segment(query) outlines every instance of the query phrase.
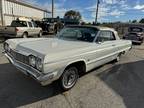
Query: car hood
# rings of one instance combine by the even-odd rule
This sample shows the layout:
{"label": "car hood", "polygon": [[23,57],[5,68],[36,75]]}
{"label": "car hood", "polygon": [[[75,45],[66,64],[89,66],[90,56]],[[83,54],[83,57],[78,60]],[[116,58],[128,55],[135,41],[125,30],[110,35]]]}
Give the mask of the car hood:
{"label": "car hood", "polygon": [[12,46],[15,50],[19,51],[26,52],[29,54],[34,54],[32,53],[37,54],[37,53],[44,56],[46,55],[50,55],[63,53],[70,52],[75,52],[75,51],[83,49],[91,46],[92,43],[87,42],[75,41],[62,40],[57,38],[32,38],[34,39],[28,38],[30,39],[13,39],[8,41],[9,44],[10,42],[11,48]]}

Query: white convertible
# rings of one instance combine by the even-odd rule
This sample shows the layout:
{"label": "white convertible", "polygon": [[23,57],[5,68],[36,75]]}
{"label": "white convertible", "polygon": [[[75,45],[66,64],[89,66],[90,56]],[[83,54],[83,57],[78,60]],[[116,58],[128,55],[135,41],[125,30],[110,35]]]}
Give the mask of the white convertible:
{"label": "white convertible", "polygon": [[131,49],[132,45],[131,41],[127,40],[121,40],[118,36],[117,32],[113,29],[104,27],[88,26],[69,26],[64,28],[61,32],[57,34],[56,38],[40,38],[18,39],[10,39],[8,40],[4,43],[5,55],[13,65],[27,75],[31,76],[43,85],[46,85],[54,81],[59,79],[60,84],[64,90],[67,90],[71,88],[76,84],[79,74],[87,72],[99,66],[114,60],[119,60],[119,57],[127,51]]}

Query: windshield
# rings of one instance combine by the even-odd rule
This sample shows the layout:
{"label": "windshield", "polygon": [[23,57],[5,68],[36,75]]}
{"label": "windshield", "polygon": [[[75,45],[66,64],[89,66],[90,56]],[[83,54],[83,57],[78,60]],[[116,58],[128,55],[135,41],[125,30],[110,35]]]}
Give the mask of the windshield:
{"label": "windshield", "polygon": [[26,21],[12,21],[11,26],[14,27],[27,27],[27,25]]}
{"label": "windshield", "polygon": [[66,27],[68,28],[63,28],[65,29],[61,30],[61,32],[57,35],[59,39],[75,40],[80,41],[93,42],[95,38],[98,31],[97,29],[88,27]]}

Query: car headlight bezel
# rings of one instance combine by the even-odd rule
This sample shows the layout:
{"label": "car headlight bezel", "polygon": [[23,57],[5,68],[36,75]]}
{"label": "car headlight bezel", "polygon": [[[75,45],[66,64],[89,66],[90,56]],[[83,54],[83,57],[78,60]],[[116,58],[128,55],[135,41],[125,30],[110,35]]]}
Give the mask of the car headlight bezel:
{"label": "car headlight bezel", "polygon": [[11,49],[8,43],[5,42],[3,46],[5,51],[6,52],[10,52],[11,50]]}
{"label": "car headlight bezel", "polygon": [[43,70],[43,64],[42,59],[33,55],[30,55],[29,58],[29,65],[38,70],[41,71]]}
{"label": "car headlight bezel", "polygon": [[38,58],[36,60],[36,68],[40,71],[42,71],[43,67],[42,59]]}
{"label": "car headlight bezel", "polygon": [[30,55],[29,58],[29,62],[30,66],[35,67],[36,65],[36,57],[32,55]]}
{"label": "car headlight bezel", "polygon": [[4,47],[3,45],[5,51],[7,52],[8,50],[8,44],[6,43],[4,43]]}

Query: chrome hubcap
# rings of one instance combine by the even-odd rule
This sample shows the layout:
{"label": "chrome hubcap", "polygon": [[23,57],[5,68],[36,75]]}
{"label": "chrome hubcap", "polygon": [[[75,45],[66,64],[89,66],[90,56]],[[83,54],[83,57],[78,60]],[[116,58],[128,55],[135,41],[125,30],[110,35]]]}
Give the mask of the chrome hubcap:
{"label": "chrome hubcap", "polygon": [[65,87],[70,87],[74,85],[72,84],[75,84],[77,77],[77,69],[73,68],[68,70],[67,70],[64,75],[63,79],[63,83]]}

